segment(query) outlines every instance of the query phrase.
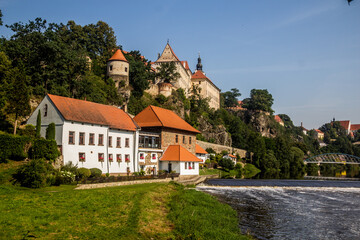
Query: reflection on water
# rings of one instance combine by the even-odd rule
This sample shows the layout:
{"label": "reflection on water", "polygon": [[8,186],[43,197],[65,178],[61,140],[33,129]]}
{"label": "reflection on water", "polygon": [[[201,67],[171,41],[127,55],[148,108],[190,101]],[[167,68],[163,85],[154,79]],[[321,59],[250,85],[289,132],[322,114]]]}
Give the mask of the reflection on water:
{"label": "reflection on water", "polygon": [[[245,181],[231,180],[212,180],[208,183],[218,186],[200,186],[198,189],[214,195],[224,202],[236,209],[239,215],[239,226],[244,233],[249,232],[259,239],[360,239],[360,182],[320,181],[298,181],[266,180],[266,186],[261,186],[265,181],[249,180]],[[251,187],[235,187],[233,186],[247,185]]]}

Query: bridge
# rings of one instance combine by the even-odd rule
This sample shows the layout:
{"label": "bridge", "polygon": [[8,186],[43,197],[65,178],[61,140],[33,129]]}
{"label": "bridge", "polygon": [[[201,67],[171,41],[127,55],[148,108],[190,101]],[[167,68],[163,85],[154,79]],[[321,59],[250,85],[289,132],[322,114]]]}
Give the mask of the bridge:
{"label": "bridge", "polygon": [[310,163],[321,164],[327,163],[325,164],[360,164],[360,157],[355,156],[347,154],[341,153],[327,153],[323,154],[317,155],[304,160],[304,163],[306,164]]}

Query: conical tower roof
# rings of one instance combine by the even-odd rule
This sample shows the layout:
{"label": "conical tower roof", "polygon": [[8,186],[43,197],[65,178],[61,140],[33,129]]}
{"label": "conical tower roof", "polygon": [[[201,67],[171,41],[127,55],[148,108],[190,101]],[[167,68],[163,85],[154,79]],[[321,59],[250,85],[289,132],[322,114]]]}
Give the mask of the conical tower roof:
{"label": "conical tower roof", "polygon": [[113,60],[118,61],[122,61],[127,62],[127,61],[125,57],[120,49],[118,49],[115,53],[108,61],[115,61]]}

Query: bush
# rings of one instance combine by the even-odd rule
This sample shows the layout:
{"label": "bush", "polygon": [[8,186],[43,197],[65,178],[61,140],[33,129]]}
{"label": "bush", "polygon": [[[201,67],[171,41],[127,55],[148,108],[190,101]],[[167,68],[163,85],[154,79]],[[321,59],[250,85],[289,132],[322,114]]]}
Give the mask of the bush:
{"label": "bush", "polygon": [[8,158],[9,159],[16,160],[22,160],[26,158],[27,156],[26,152],[26,148],[30,143],[30,139],[29,137],[21,136],[16,136],[8,134],[0,134],[0,162],[6,162]]}
{"label": "bush", "polygon": [[91,173],[91,171],[89,169],[85,168],[81,168],[77,169],[77,179],[80,180],[85,180],[90,177]]}
{"label": "bush", "polygon": [[59,156],[60,156],[60,153],[57,147],[57,144],[55,140],[37,139],[33,142],[33,147],[32,145],[30,152],[29,150],[30,156],[30,158],[35,159],[40,159],[42,158],[53,161]]}
{"label": "bush", "polygon": [[35,138],[36,132],[35,126],[31,125],[32,124],[27,124],[24,129],[19,129],[19,134],[23,136],[26,136],[31,138]]}
{"label": "bush", "polygon": [[51,184],[51,180],[53,173],[54,175],[54,170],[52,166],[48,163],[41,159],[35,159],[19,167],[13,175],[13,177],[16,181],[14,182],[19,183],[20,183],[20,185],[24,187],[35,188],[39,188],[47,186]]}
{"label": "bush", "polygon": [[242,179],[243,170],[242,165],[239,163],[238,162],[235,166],[235,168],[234,168],[236,173],[235,177],[240,179],[241,177]]}
{"label": "bush", "polygon": [[60,174],[62,179],[61,183],[66,184],[70,184],[75,181],[75,179],[76,175],[72,172],[68,171],[64,170],[66,171],[61,171]]}
{"label": "bush", "polygon": [[91,174],[90,177],[92,178],[96,178],[101,177],[102,173],[102,171],[100,169],[96,168],[91,168],[90,170]]}
{"label": "bush", "polygon": [[251,164],[246,164],[243,170],[244,174],[244,178],[249,178],[253,177],[260,172],[262,171],[260,170],[253,165]]}
{"label": "bush", "polygon": [[50,123],[47,128],[46,131],[46,139],[51,140],[55,140],[55,123]]}
{"label": "bush", "polygon": [[228,158],[221,158],[221,159],[218,164],[220,165],[218,166],[220,166],[227,170],[233,170],[234,168],[234,164],[232,160]]}
{"label": "bush", "polygon": [[61,171],[67,171],[72,173],[76,175],[78,171],[78,169],[77,165],[74,165],[71,161],[69,162],[63,166],[61,167]]}

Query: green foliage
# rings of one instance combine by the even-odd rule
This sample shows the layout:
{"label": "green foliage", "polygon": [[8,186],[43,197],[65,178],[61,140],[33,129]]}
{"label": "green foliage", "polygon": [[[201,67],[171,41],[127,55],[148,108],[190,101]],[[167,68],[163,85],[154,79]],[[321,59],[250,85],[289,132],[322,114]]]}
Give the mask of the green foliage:
{"label": "green foliage", "polygon": [[34,159],[29,162],[19,167],[15,173],[14,173],[13,177],[16,181],[16,183],[20,183],[20,185],[24,187],[35,188],[39,188],[44,187],[49,185],[48,181],[49,175],[52,175],[54,171],[52,166],[43,160],[41,159]]}
{"label": "green foliage", "polygon": [[55,140],[55,123],[50,123],[47,128],[46,131],[46,139],[49,140]]}
{"label": "green foliage", "polygon": [[60,153],[57,147],[57,144],[55,140],[40,139],[36,139],[33,143],[32,147],[30,148],[29,153],[31,159],[44,159],[48,160],[53,161],[59,156],[60,156]]}
{"label": "green foliage", "polygon": [[36,138],[40,138],[41,136],[41,112],[39,109],[37,116],[36,131]]}
{"label": "green foliage", "polygon": [[221,158],[219,162],[218,161],[218,165],[227,170],[227,171],[235,169],[234,168],[234,164],[232,160],[228,158]]}
{"label": "green foliage", "polygon": [[221,93],[221,98],[223,101],[222,107],[226,108],[230,107],[234,107],[238,106],[238,97],[242,96],[241,95],[241,94],[237,88],[232,88],[231,91],[228,91],[224,93]]}
{"label": "green foliage", "polygon": [[89,169],[85,168],[81,168],[77,169],[77,180],[78,178],[81,182],[81,180],[85,180],[90,177],[91,173],[91,171]]}
{"label": "green foliage", "polygon": [[132,94],[137,98],[138,98],[142,97],[145,90],[149,88],[149,82],[153,82],[155,77],[151,69],[151,66],[150,61],[141,56],[140,51],[132,51],[129,53],[124,55],[129,63],[129,82],[133,89]]}
{"label": "green foliage", "polygon": [[91,168],[90,170],[91,174],[90,177],[92,178],[96,178],[101,177],[102,173],[102,171],[100,169],[96,168]]}
{"label": "green foliage", "polygon": [[70,172],[76,175],[78,170],[78,169],[77,165],[74,165],[71,161],[61,167],[61,171]]}
{"label": "green foliage", "polygon": [[236,173],[235,176],[236,178],[241,179],[243,174],[243,168],[241,164],[239,163],[237,163],[234,168]]}
{"label": "green foliage", "polygon": [[318,176],[318,174],[319,166],[315,163],[308,163],[307,165],[306,163],[306,168],[305,168],[307,175],[312,176]]}
{"label": "green foliage", "polygon": [[28,124],[23,128],[25,129],[20,129],[19,134],[23,136],[26,136],[31,138],[35,138],[36,132],[35,126],[31,125],[32,124]]}
{"label": "green foliage", "polygon": [[245,165],[243,171],[244,178],[251,178],[255,176],[259,173],[261,172],[261,170],[257,168],[252,164],[249,164],[249,163]]}
{"label": "green foliage", "polygon": [[20,136],[15,136],[8,134],[0,134],[0,162],[6,162],[8,158],[9,159],[16,160],[22,160],[26,158],[27,156],[26,150],[29,145],[30,141],[30,137]]}
{"label": "green foliage", "polygon": [[271,108],[274,100],[273,99],[271,94],[265,89],[261,90],[262,89],[252,89],[250,94],[250,98],[248,98],[244,99],[243,104],[244,102],[243,107],[248,109],[251,110],[259,110],[272,113],[273,111]]}
{"label": "green foliage", "polygon": [[180,79],[180,74],[176,71],[176,67],[175,62],[169,62],[165,63],[162,63],[158,69],[157,68],[156,78],[157,78],[162,82],[168,83],[172,83],[176,81],[179,77]]}
{"label": "green foliage", "polygon": [[303,161],[304,159],[304,154],[302,150],[296,147],[291,147],[290,150],[290,178],[294,179],[298,179],[303,178],[303,177],[305,173],[305,166]]}
{"label": "green foliage", "polygon": [[284,127],[287,128],[294,128],[294,125],[291,119],[288,115],[284,114],[278,114],[278,115],[282,120],[284,123]]}

